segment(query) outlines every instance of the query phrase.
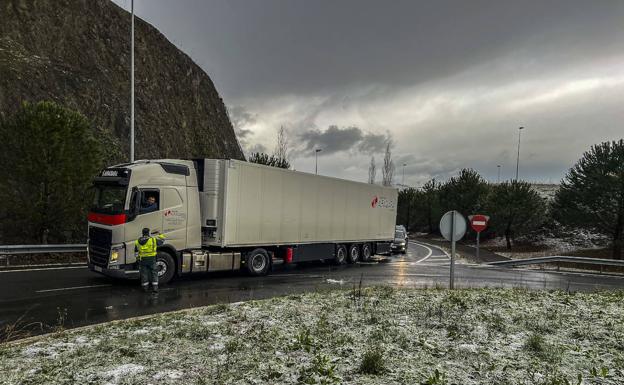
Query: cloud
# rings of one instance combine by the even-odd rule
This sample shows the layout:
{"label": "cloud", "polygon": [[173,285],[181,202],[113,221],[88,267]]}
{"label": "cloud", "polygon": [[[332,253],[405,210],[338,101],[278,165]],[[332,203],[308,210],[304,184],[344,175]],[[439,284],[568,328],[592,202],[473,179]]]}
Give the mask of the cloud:
{"label": "cloud", "polygon": [[360,128],[354,126],[341,128],[336,125],[330,125],[325,131],[317,130],[311,130],[300,134],[299,137],[301,145],[305,151],[313,151],[320,148],[326,154],[331,154],[339,152],[358,152],[368,154],[384,151],[386,144],[389,139],[389,135],[383,135],[363,132]]}

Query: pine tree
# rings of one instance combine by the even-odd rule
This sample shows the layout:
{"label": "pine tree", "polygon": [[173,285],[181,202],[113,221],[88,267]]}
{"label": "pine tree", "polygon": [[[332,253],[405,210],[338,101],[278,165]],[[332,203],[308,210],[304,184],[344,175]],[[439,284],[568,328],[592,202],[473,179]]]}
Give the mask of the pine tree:
{"label": "pine tree", "polygon": [[553,215],[562,223],[593,230],[612,237],[612,255],[614,259],[621,259],[624,240],[624,140],[617,141],[607,142],[592,146],[590,150],[584,153],[582,157],[566,174],[556,195],[553,205]]}
{"label": "pine tree", "polygon": [[440,187],[440,202],[444,211],[455,210],[459,211],[464,217],[477,213],[482,207],[488,192],[488,186],[485,180],[473,169],[462,169],[458,175],[451,178]]}
{"label": "pine tree", "polygon": [[290,163],[286,159],[280,158],[274,155],[269,155],[265,153],[255,152],[257,153],[252,153],[249,159],[249,162],[254,163],[261,164],[274,167],[288,169],[290,168]]}
{"label": "pine tree", "polygon": [[35,104],[24,103],[18,111],[0,122],[0,141],[5,149],[0,154],[0,220],[3,242],[63,242],[68,240],[85,238],[86,212],[92,196],[87,193],[92,178],[102,165],[103,152],[99,141],[94,138],[89,122],[83,115],[53,102],[40,102]]}
{"label": "pine tree", "polygon": [[536,228],[544,221],[546,213],[546,206],[544,201],[535,190],[532,189],[529,183],[522,181],[513,181],[511,182],[505,182],[492,186],[486,202],[485,212],[490,216],[489,227],[497,233],[505,235],[507,249],[511,249],[513,240],[519,236],[527,233]]}

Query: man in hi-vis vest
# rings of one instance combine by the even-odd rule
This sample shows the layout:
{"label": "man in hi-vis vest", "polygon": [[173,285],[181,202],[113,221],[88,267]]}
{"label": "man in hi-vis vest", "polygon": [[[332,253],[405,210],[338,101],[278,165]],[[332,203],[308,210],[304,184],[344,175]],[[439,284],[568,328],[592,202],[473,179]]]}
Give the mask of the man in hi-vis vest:
{"label": "man in hi-vis vest", "polygon": [[149,228],[142,228],[142,235],[135,243],[135,252],[138,252],[139,266],[141,284],[144,291],[147,292],[151,283],[152,287],[152,292],[157,293],[158,291],[158,273],[156,269],[156,263],[157,247],[163,245],[165,236],[162,234],[154,237],[150,236],[150,232]]}

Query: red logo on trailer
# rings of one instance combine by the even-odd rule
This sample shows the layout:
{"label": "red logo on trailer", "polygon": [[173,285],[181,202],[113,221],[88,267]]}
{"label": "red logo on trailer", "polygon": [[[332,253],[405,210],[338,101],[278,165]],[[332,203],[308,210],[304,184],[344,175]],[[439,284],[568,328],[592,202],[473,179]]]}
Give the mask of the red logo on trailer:
{"label": "red logo on trailer", "polygon": [[374,209],[377,205],[378,201],[378,197],[376,195],[371,202],[372,209],[373,207]]}
{"label": "red logo on trailer", "polygon": [[475,232],[479,233],[486,229],[489,218],[488,216],[478,214],[478,215],[469,216],[469,219],[471,227]]}

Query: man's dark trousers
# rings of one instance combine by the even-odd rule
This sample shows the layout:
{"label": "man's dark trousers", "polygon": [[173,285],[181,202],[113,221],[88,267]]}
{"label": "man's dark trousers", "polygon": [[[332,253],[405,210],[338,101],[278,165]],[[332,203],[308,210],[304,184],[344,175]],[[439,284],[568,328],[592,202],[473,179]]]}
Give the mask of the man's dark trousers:
{"label": "man's dark trousers", "polygon": [[142,287],[146,291],[148,290],[150,283],[152,286],[152,290],[157,292],[158,288],[158,274],[156,268],[156,257],[155,256],[151,257],[145,257],[140,259],[139,264],[139,269]]}

